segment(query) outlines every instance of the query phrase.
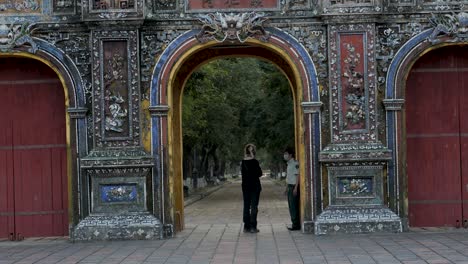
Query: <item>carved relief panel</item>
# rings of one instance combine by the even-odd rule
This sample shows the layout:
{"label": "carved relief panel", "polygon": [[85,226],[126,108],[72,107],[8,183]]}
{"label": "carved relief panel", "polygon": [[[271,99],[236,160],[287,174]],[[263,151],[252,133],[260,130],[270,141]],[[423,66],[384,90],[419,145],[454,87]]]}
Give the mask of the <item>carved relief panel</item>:
{"label": "carved relief panel", "polygon": [[322,2],[323,8],[323,13],[327,14],[328,13],[336,13],[340,14],[355,13],[375,13],[381,12],[382,8],[382,0],[325,0]]}
{"label": "carved relief panel", "polygon": [[75,14],[76,12],[76,1],[74,0],[52,0],[52,4],[53,12],[56,14],[61,14],[59,15],[68,14]]}
{"label": "carved relief panel", "polygon": [[143,0],[82,0],[82,11],[84,20],[97,20],[118,19],[122,19],[143,18]]}
{"label": "carved relief panel", "polygon": [[0,1],[0,15],[13,16],[13,21],[17,21],[19,17],[31,17],[41,15],[48,15],[52,14],[57,15],[72,15],[76,13],[76,0],[7,0],[5,1]]}
{"label": "carved relief panel", "polygon": [[330,54],[330,96],[332,113],[331,117],[332,135],[331,143],[336,143],[354,141],[377,141],[376,122],[376,103],[375,99],[376,77],[376,72],[374,47],[374,25],[369,24],[355,25],[349,25],[331,26],[329,38]]}
{"label": "carved relief panel", "polygon": [[94,133],[95,147],[106,147],[139,146],[140,131],[139,122],[139,107],[140,97],[138,67],[137,31],[113,31],[95,32],[93,34],[93,85]]}
{"label": "carved relief panel", "polygon": [[10,0],[8,1],[1,1],[0,4],[0,14],[12,14],[16,13],[27,14],[39,14],[42,12],[42,8],[43,0]]}
{"label": "carved relief panel", "polygon": [[279,5],[279,1],[275,0],[201,0],[203,1],[197,0],[187,0],[187,4],[186,7],[187,11],[202,11],[207,9],[211,9],[210,11],[214,11],[212,9],[247,9],[256,8],[273,9],[277,9]]}
{"label": "carved relief panel", "polygon": [[416,10],[440,11],[457,10],[463,10],[468,3],[468,1],[448,0],[440,1],[442,0],[390,0],[385,8],[384,6],[384,11],[389,11],[393,12],[395,11],[400,13],[407,12],[413,12]]}
{"label": "carved relief panel", "polygon": [[250,10],[254,9],[260,11],[282,11],[283,13],[292,10],[304,10],[310,8],[313,1],[316,4],[314,0],[288,0],[284,1],[278,0],[185,0],[185,10],[188,12],[204,12],[227,11],[243,11]]}

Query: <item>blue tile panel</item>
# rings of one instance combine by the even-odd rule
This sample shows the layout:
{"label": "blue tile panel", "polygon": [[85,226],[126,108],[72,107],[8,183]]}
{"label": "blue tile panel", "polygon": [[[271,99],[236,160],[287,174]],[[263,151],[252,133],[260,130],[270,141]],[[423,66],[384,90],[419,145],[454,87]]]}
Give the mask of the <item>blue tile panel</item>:
{"label": "blue tile panel", "polygon": [[137,189],[136,184],[127,184],[125,185],[102,185],[100,186],[101,198],[102,202],[106,202],[110,203],[115,202],[132,202],[136,201],[137,197]]}

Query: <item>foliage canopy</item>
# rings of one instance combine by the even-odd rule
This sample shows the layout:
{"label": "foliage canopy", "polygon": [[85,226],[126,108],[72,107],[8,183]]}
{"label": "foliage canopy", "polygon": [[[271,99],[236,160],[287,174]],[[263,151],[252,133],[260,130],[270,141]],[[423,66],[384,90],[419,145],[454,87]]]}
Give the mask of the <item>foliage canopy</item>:
{"label": "foliage canopy", "polygon": [[188,162],[189,166],[184,166],[184,174],[190,174],[195,168],[202,176],[207,177],[210,160],[215,168],[215,176],[222,176],[226,167],[236,170],[239,162],[242,158],[244,145],[250,142],[257,145],[257,155],[264,169],[274,169],[275,165],[281,162],[282,152],[286,146],[294,146],[294,116],[292,95],[290,85],[283,73],[271,63],[252,58],[227,58],[213,61],[204,65],[194,72],[188,80],[184,89],[182,122],[183,126],[184,159]]}

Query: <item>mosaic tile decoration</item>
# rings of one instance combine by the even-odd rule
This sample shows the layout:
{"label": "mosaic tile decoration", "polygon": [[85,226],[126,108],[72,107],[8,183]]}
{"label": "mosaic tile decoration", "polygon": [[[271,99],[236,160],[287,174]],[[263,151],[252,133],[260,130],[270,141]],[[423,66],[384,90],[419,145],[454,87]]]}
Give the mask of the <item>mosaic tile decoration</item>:
{"label": "mosaic tile decoration", "polygon": [[110,202],[108,203],[117,202],[132,202],[136,201],[137,197],[137,188],[136,184],[133,184],[129,185],[102,185],[100,186],[101,192],[101,198],[102,202]]}

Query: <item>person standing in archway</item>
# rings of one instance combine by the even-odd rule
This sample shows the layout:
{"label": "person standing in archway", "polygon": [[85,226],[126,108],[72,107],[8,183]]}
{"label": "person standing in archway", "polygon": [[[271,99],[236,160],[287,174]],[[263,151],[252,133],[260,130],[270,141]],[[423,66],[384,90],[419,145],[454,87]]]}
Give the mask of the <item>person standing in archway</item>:
{"label": "person standing in archway", "polygon": [[299,191],[299,164],[297,160],[295,160],[295,153],[293,149],[288,147],[283,153],[283,157],[287,162],[287,173],[286,177],[287,189],[286,191],[287,193],[289,210],[292,224],[291,227],[288,227],[289,230],[300,230],[301,228],[300,224]]}
{"label": "person standing in archway", "polygon": [[257,233],[260,231],[257,228],[257,219],[259,199],[261,190],[262,190],[260,180],[262,173],[258,160],[255,159],[256,149],[255,145],[251,144],[247,144],[244,149],[244,158],[241,163],[242,184],[243,200],[244,203],[243,212],[244,232]]}

